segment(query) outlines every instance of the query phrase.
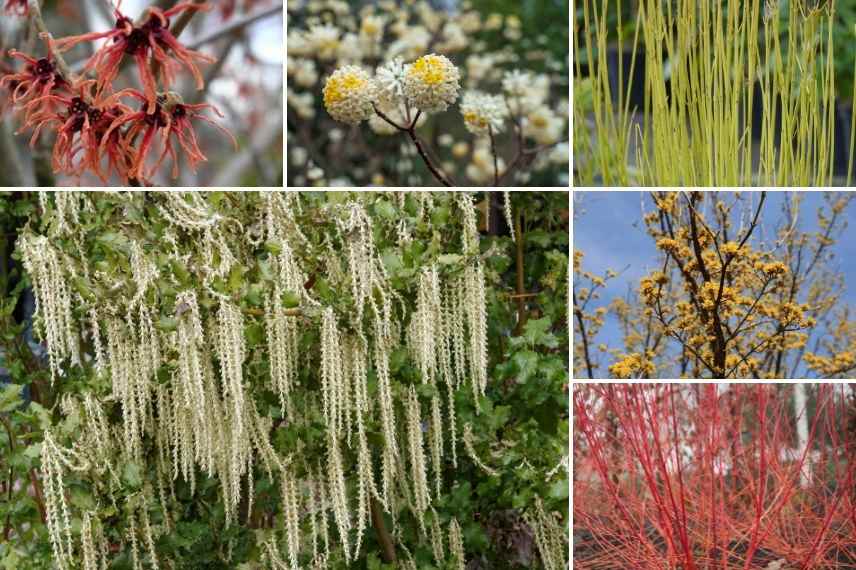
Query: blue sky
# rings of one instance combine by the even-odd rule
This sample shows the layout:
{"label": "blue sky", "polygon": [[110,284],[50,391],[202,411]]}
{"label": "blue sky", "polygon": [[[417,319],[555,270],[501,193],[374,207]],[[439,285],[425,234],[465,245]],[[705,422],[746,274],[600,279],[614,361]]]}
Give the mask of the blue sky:
{"label": "blue sky", "polygon": [[[584,252],[583,269],[602,276],[608,268],[619,271],[627,267],[619,276],[608,282],[600,300],[592,302],[594,307],[607,304],[617,296],[626,296],[629,287],[635,289],[640,279],[655,268],[657,253],[653,241],[645,232],[642,213],[651,211],[651,202],[648,192],[608,191],[574,191],[574,217],[573,240],[574,248]],[[856,224],[850,224],[831,250],[836,255],[831,265],[843,273],[847,284],[841,299],[856,308]],[[781,206],[787,192],[770,191],[762,212],[762,235],[771,236],[775,231],[775,225],[780,219]],[[799,219],[802,230],[814,231],[818,229],[816,211],[824,202],[822,192],[810,191],[804,193]],[[596,340],[607,343],[610,348],[622,346],[622,335],[616,320],[610,315]],[[852,220],[856,215],[856,200],[846,208],[846,220]],[[754,205],[758,197],[754,196]]]}

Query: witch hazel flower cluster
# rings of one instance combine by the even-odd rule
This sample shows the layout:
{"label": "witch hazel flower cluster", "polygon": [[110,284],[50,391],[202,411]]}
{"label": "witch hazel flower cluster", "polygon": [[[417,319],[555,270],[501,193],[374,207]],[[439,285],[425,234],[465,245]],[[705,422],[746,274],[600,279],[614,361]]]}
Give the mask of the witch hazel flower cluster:
{"label": "witch hazel flower cluster", "polygon": [[[166,11],[151,5],[136,21],[125,15],[118,6],[114,9],[115,23],[110,30],[54,39],[47,30],[36,4],[23,3],[22,15],[29,15],[45,45],[46,55],[39,57],[15,50],[9,50],[10,57],[20,62],[23,68],[4,74],[0,82],[9,92],[12,107],[23,119],[18,133],[30,132],[30,145],[34,147],[46,132],[53,134],[52,167],[54,172],[80,178],[86,173],[94,174],[105,184],[113,174],[129,185],[147,184],[168,158],[172,163],[171,177],[177,178],[179,173],[179,153],[183,153],[188,166],[193,169],[207,158],[199,146],[193,123],[202,121],[218,129],[238,147],[232,134],[204,113],[209,110],[222,118],[220,111],[208,103],[187,104],[173,88],[179,71],[187,71],[194,79],[198,90],[205,86],[199,64],[213,64],[214,58],[184,46],[170,27],[173,18],[186,18],[196,12],[211,9],[208,4],[182,0]],[[62,55],[79,44],[99,42],[79,73],[73,73]],[[142,89],[131,87],[117,89],[116,82],[125,64],[135,67]]]}

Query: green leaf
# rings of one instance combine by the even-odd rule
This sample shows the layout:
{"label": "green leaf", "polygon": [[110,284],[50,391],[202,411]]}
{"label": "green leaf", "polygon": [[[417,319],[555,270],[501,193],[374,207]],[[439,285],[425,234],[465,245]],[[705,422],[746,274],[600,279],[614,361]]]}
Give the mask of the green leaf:
{"label": "green leaf", "polygon": [[392,275],[397,274],[404,266],[404,264],[401,255],[393,249],[386,249],[381,254],[381,259],[387,272]]}
{"label": "green leaf", "polygon": [[132,461],[125,463],[122,473],[122,479],[125,484],[132,488],[136,489],[142,487],[142,469],[140,465],[135,462]]}
{"label": "green leaf", "polygon": [[178,325],[178,320],[173,317],[161,316],[156,324],[156,328],[162,331],[168,332],[175,331]]}
{"label": "green leaf", "polygon": [[558,345],[558,339],[553,335],[548,332],[552,326],[551,320],[548,316],[540,319],[531,319],[527,321],[524,327],[523,337],[531,347],[538,345],[548,348],[556,348]]}
{"label": "green leaf", "polygon": [[265,250],[272,254],[277,255],[282,252],[282,245],[277,242],[267,241],[264,245]]}
{"label": "green leaf", "polygon": [[549,496],[558,500],[566,500],[569,496],[569,483],[567,478],[563,478],[553,483],[550,487]]}
{"label": "green leaf", "polygon": [[263,343],[265,336],[263,327],[259,324],[254,323],[245,327],[245,331],[244,331],[248,349],[253,349],[254,347]]}
{"label": "green leaf", "polygon": [[375,213],[382,218],[386,219],[391,220],[396,218],[396,210],[394,206],[389,202],[382,199],[377,201],[374,206]]}
{"label": "green leaf", "polygon": [[23,402],[21,398],[23,389],[23,386],[16,384],[6,384],[0,392],[0,412],[9,412],[19,407]]}
{"label": "green leaf", "polygon": [[431,217],[432,224],[436,226],[441,227],[447,224],[449,219],[450,211],[447,206],[440,206],[433,209],[430,215]]}
{"label": "green leaf", "polygon": [[72,282],[75,289],[86,301],[92,302],[98,299],[87,282],[83,277],[77,276],[73,278]]}
{"label": "green leaf", "polygon": [[40,457],[42,449],[42,443],[35,443],[26,447],[23,453],[24,456],[30,459],[35,459]]}
{"label": "green leaf", "polygon": [[463,259],[463,256],[458,254],[446,254],[438,256],[437,261],[442,265],[456,265],[460,264]]}
{"label": "green leaf", "polygon": [[258,283],[254,283],[249,286],[246,296],[245,297],[246,301],[251,305],[257,307],[261,307],[263,304],[263,296],[264,288],[262,284]]}
{"label": "green leaf", "polygon": [[539,354],[530,350],[524,350],[515,353],[512,357],[512,361],[515,365],[517,369],[517,378],[518,382],[523,383],[527,382],[529,378],[535,375],[538,372]]}
{"label": "green leaf", "polygon": [[106,232],[97,237],[96,241],[108,249],[118,252],[126,253],[130,250],[128,237],[116,232]]}
{"label": "green leaf", "polygon": [[299,306],[300,302],[300,296],[296,292],[292,291],[285,291],[282,296],[282,301],[284,308],[295,308]]}
{"label": "green leaf", "polygon": [[235,293],[239,292],[242,289],[244,282],[243,276],[245,269],[242,265],[234,265],[231,269],[228,278],[227,286],[230,292]]}
{"label": "green leaf", "polygon": [[191,277],[185,266],[178,260],[172,257],[170,264],[174,274],[179,281],[181,285],[191,285]]}

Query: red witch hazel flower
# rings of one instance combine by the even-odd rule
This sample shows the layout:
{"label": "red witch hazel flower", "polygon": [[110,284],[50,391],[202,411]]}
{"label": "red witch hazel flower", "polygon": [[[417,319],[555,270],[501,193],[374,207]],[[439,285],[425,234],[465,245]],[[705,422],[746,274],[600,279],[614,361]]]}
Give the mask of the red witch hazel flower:
{"label": "red witch hazel flower", "polygon": [[[168,156],[173,160],[172,176],[177,179],[179,172],[177,151],[173,138],[185,153],[191,169],[195,171],[197,163],[208,160],[199,147],[191,119],[198,119],[208,123],[228,136],[237,149],[237,143],[231,132],[202,114],[202,110],[210,108],[219,116],[223,115],[211,104],[185,104],[175,92],[168,92],[157,97],[154,113],[149,113],[147,109],[148,98],[138,90],[126,89],[116,94],[116,98],[129,96],[140,100],[143,104],[139,111],[125,114],[114,121],[106,132],[107,136],[103,144],[108,144],[113,133],[124,125],[129,125],[123,136],[124,151],[133,155],[131,166],[127,174],[130,179],[146,180],[156,171]],[[160,139],[162,148],[160,154],[153,167],[146,171],[145,164],[156,138]],[[136,140],[142,133],[142,139],[135,148]]]}
{"label": "red witch hazel flower", "polygon": [[183,46],[169,30],[170,18],[185,12],[196,10],[207,10],[210,6],[185,1],[165,11],[155,7],[148,8],[148,16],[144,24],[138,25],[115,9],[117,19],[114,28],[105,32],[94,32],[56,40],[56,46],[64,51],[82,42],[109,39],[88,61],[84,68],[84,72],[95,71],[98,77],[98,92],[113,82],[126,55],[133,57],[138,69],[148,103],[148,112],[153,114],[156,103],[156,80],[151,69],[149,55],[156,62],[163,88],[167,90],[174,81],[176,68],[182,65],[192,73],[200,90],[204,84],[202,75],[195,62],[214,63],[215,58]]}
{"label": "red witch hazel flower", "polygon": [[29,11],[28,0],[6,0],[4,7],[4,11],[9,14],[24,16],[28,15]]}
{"label": "red witch hazel flower", "polygon": [[18,105],[26,102],[29,98],[47,95],[53,90],[67,87],[66,82],[58,72],[50,55],[37,59],[13,49],[8,52],[11,57],[25,61],[25,68],[22,72],[5,74],[0,80],[0,84],[10,90],[10,98],[13,105]]}
{"label": "red witch hazel flower", "polygon": [[[131,109],[116,103],[115,96],[101,101],[93,98],[92,91],[95,80],[81,81],[74,95],[50,94],[35,98],[27,104],[27,120],[21,129],[35,129],[29,144],[35,145],[42,130],[49,126],[56,130],[56,139],[53,149],[52,166],[54,171],[76,176],[81,176],[85,170],[92,170],[104,183],[112,171],[123,177],[129,170],[130,156],[118,132],[110,133],[110,125]],[[105,155],[107,159],[106,172],[102,167],[102,159]]]}

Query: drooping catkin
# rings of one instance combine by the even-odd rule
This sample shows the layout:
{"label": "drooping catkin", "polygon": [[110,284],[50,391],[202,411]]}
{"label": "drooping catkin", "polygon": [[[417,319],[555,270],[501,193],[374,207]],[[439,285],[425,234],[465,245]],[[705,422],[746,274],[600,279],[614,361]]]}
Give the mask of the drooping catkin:
{"label": "drooping catkin", "polygon": [[470,375],[477,414],[480,411],[479,398],[484,395],[487,384],[488,351],[487,340],[487,316],[483,269],[480,261],[467,266],[464,273],[466,318],[470,341],[469,351],[470,365]]}
{"label": "drooping catkin", "polygon": [[389,344],[388,337],[382,333],[381,326],[376,318],[375,332],[374,363],[378,379],[379,405],[384,444],[382,456],[382,469],[381,476],[382,498],[385,508],[389,512],[391,504],[391,494],[393,485],[395,465],[398,455],[396,432],[395,409],[393,403],[389,364]]}
{"label": "drooping catkin", "polygon": [[217,328],[215,336],[215,345],[220,366],[224,400],[229,411],[227,421],[229,427],[227,447],[229,451],[226,481],[230,491],[228,495],[230,507],[228,511],[230,521],[234,520],[235,508],[240,500],[242,476],[246,470],[249,454],[244,422],[245,408],[245,398],[243,380],[243,365],[246,355],[243,317],[240,309],[228,300],[221,299],[217,315]]}
{"label": "drooping catkin", "polygon": [[127,514],[128,520],[128,527],[126,530],[127,535],[130,542],[131,550],[131,554],[133,570],[142,570],[143,568],[140,557],[137,533],[136,517],[133,511],[132,511]]}
{"label": "drooping catkin", "polygon": [[107,368],[106,355],[104,349],[99,322],[100,318],[99,313],[96,307],[92,307],[89,311],[87,316],[89,323],[89,338],[91,339],[94,353],[94,365],[96,373],[99,376],[106,374]]}
{"label": "drooping catkin", "polygon": [[318,491],[313,472],[307,464],[306,469],[312,476],[306,482],[308,498],[307,508],[310,519],[310,530],[313,560],[317,560],[319,556],[318,541],[319,537],[319,533],[317,517],[321,508],[321,503],[318,495]]}
{"label": "drooping catkin", "polygon": [[314,472],[313,479],[315,485],[318,492],[319,518],[319,527],[323,545],[323,553],[319,555],[319,559],[329,559],[330,555],[329,519],[328,512],[330,507],[329,502],[329,495],[324,478],[321,473],[320,467],[317,467]]}
{"label": "drooping catkin", "polygon": [[558,521],[555,513],[549,513],[545,512],[542,499],[536,495],[534,514],[528,513],[523,517],[532,530],[541,560],[546,570],[561,570],[568,567],[567,554],[567,533],[562,524]]}
{"label": "drooping catkin", "polygon": [[370,405],[368,398],[367,375],[367,360],[365,340],[354,337],[349,337],[348,350],[350,364],[349,368],[354,395],[354,410],[357,433],[357,508],[356,529],[357,535],[354,552],[359,552],[369,513],[371,497],[378,495],[374,480],[372,457],[367,438],[365,424]]}
{"label": "drooping catkin", "polygon": [[473,437],[471,425],[469,423],[465,423],[463,433],[463,439],[465,448],[472,461],[489,475],[494,476],[498,475],[497,471],[485,464],[477,455],[473,443]]}
{"label": "drooping catkin", "polygon": [[281,493],[283,505],[283,516],[285,524],[286,536],[286,542],[291,570],[299,570],[298,564],[300,548],[300,522],[299,517],[300,509],[300,505],[298,501],[297,484],[289,466],[281,470]]}
{"label": "drooping catkin", "polygon": [[435,384],[437,364],[437,342],[441,336],[442,326],[442,311],[440,293],[440,287],[437,267],[433,265],[420,271],[417,289],[417,310],[411,317],[410,337],[411,341],[411,350],[421,374],[423,383]]}
{"label": "drooping catkin", "polygon": [[431,511],[431,519],[430,536],[432,551],[435,561],[442,566],[445,562],[444,536],[440,524],[438,515],[432,506]]}
{"label": "drooping catkin", "polygon": [[270,536],[268,539],[262,541],[263,550],[262,553],[263,562],[267,563],[268,567],[274,570],[289,570],[289,566],[283,561],[277,544],[274,536]]}
{"label": "drooping catkin", "polygon": [[50,430],[46,430],[44,434],[44,441],[42,446],[41,457],[43,476],[43,487],[45,499],[46,521],[48,532],[54,555],[54,562],[63,570],[70,564],[73,551],[69,510],[65,495],[63,467],[61,460],[61,452],[55,444]]}
{"label": "drooping catkin", "polygon": [[[53,193],[55,204],[57,225],[56,229],[59,234],[64,235],[69,234],[74,228],[78,227],[78,222],[80,211],[80,203],[81,193],[72,191],[62,191]],[[42,202],[43,210],[47,204],[47,193],[40,193],[40,200],[44,194]]]}
{"label": "drooping catkin", "polygon": [[322,409],[327,427],[335,438],[340,434],[343,426],[342,409],[345,404],[343,400],[344,384],[344,374],[342,358],[342,346],[335,314],[332,308],[327,307],[322,314],[321,335],[321,359]]}
{"label": "drooping catkin", "polygon": [[93,534],[91,517],[89,512],[84,512],[82,521],[81,534],[81,542],[82,562],[83,570],[99,570],[101,566],[99,552],[96,548]]}
{"label": "drooping catkin", "polygon": [[457,278],[447,282],[444,297],[444,331],[449,347],[452,372],[447,381],[453,384],[455,388],[461,387],[467,377],[469,362],[467,358],[468,346],[465,325],[465,284],[463,278]]}
{"label": "drooping catkin", "polygon": [[349,561],[351,554],[348,537],[351,526],[343,461],[340,446],[340,441],[331,433],[328,437],[328,446],[327,469],[329,489],[329,498],[332,504],[334,516],[339,532],[339,538],[346,560]]}
{"label": "drooping catkin", "polygon": [[155,543],[148,512],[148,505],[150,497],[144,492],[142,496],[143,500],[140,506],[139,510],[141,514],[141,520],[143,528],[143,534],[151,567],[155,570],[159,569],[158,557],[156,552]]}
{"label": "drooping catkin", "polygon": [[516,241],[515,232],[512,209],[511,199],[509,191],[503,191],[503,210],[506,223],[509,229],[510,235],[512,241]]}
{"label": "drooping catkin", "polygon": [[164,201],[163,205],[158,202],[157,207],[162,216],[172,224],[187,230],[197,230],[209,228],[217,224],[223,217],[211,210],[202,198],[194,193],[182,193],[164,192],[160,194]]}
{"label": "drooping catkin", "polygon": [[407,403],[407,422],[408,444],[410,455],[410,476],[412,483],[417,517],[424,533],[424,513],[430,506],[430,494],[428,486],[426,464],[423,446],[423,438],[420,405],[414,386],[410,386]]}
{"label": "drooping catkin", "polygon": [[293,316],[288,314],[282,298],[287,292],[299,296],[303,291],[303,284],[306,280],[296,263],[292,249],[286,241],[280,239],[277,243],[281,250],[273,259],[274,269],[278,277],[271,293],[265,298],[265,312],[264,316],[270,362],[271,377],[285,415],[290,418],[294,415],[291,399],[291,393],[297,380],[298,370],[298,355],[299,321]]}
{"label": "drooping catkin", "polygon": [[142,426],[144,419],[145,411],[140,407],[139,388],[140,375],[135,356],[135,347],[126,323],[121,322],[118,318],[112,317],[107,322],[107,348],[108,360],[111,374],[113,395],[120,402],[123,416],[124,442],[127,453],[131,456],[136,458],[141,455]]}
{"label": "drooping catkin", "polygon": [[479,254],[478,214],[472,196],[462,193],[457,195],[457,205],[461,212],[462,222],[462,229],[461,238],[463,246],[463,253],[469,256]]}
{"label": "drooping catkin", "polygon": [[76,327],[72,314],[72,298],[64,276],[61,254],[50,243],[47,237],[25,233],[19,238],[18,245],[24,266],[31,279],[36,303],[36,313],[34,317],[38,325],[36,329],[44,332],[43,337],[46,342],[52,383],[61,371],[61,364],[66,358],[70,358],[72,364],[78,364],[80,360],[79,348]]}
{"label": "drooping catkin", "polygon": [[433,396],[431,400],[431,419],[428,432],[431,454],[432,471],[434,476],[435,490],[436,496],[440,497],[441,491],[442,476],[443,466],[442,462],[443,452],[443,438],[441,409],[439,396]]}
{"label": "drooping catkin", "polygon": [[466,566],[466,557],[464,549],[461,529],[456,518],[453,517],[449,525],[449,547],[450,553],[454,560],[456,569],[459,570],[465,570]]}
{"label": "drooping catkin", "polygon": [[227,300],[221,300],[217,314],[217,325],[216,344],[217,356],[220,363],[221,375],[225,399],[231,403],[236,432],[240,435],[243,431],[244,388],[243,383],[243,365],[246,355],[243,316],[239,308]]}
{"label": "drooping catkin", "polygon": [[376,276],[376,255],[372,230],[372,221],[365,209],[359,202],[353,201],[346,205],[347,216],[339,219],[338,224],[346,247],[351,288],[356,308],[354,322],[361,323],[366,302],[370,297],[375,284],[378,280]]}

